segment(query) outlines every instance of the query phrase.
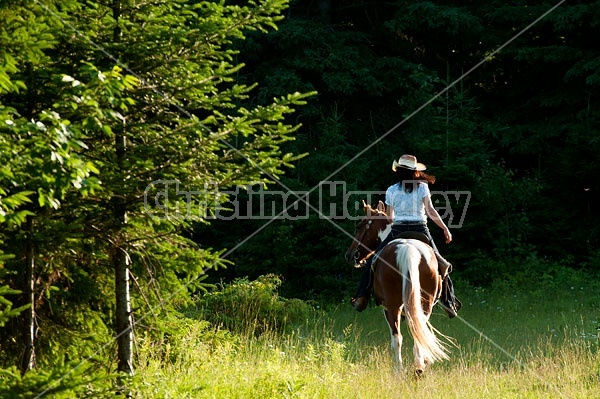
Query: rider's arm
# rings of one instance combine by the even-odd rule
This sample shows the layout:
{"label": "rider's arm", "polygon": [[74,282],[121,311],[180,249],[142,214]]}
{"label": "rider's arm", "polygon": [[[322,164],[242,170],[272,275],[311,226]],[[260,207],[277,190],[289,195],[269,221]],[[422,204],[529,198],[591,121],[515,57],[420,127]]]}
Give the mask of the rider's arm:
{"label": "rider's arm", "polygon": [[392,206],[386,204],[386,214],[388,217],[388,222],[391,223],[393,222],[394,216],[394,210]]}
{"label": "rider's arm", "polygon": [[426,213],[434,222],[435,224],[443,230],[447,245],[452,241],[452,235],[440,216],[436,209],[434,208],[431,200],[431,196],[427,196],[423,197],[423,201]]}

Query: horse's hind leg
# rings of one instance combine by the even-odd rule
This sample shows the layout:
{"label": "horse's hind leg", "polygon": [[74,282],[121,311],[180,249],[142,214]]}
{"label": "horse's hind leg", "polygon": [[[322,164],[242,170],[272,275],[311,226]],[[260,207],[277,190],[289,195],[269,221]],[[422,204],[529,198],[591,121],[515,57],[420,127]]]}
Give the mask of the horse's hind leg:
{"label": "horse's hind leg", "polygon": [[384,308],[384,314],[390,328],[391,340],[391,347],[398,371],[402,371],[403,365],[401,355],[401,349],[403,337],[402,337],[400,329],[400,309],[393,313]]}
{"label": "horse's hind leg", "polygon": [[417,344],[415,344],[413,348],[414,358],[414,368],[415,376],[419,377],[420,376],[424,373],[426,365],[423,357],[420,352],[419,348]]}

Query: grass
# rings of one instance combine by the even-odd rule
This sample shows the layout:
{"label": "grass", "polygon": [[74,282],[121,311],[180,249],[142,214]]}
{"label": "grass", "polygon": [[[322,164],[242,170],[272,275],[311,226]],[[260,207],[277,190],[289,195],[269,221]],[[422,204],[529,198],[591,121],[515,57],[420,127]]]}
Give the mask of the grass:
{"label": "grass", "polygon": [[458,347],[451,348],[451,360],[433,365],[420,380],[412,377],[412,341],[403,325],[404,343],[403,347],[404,371],[397,373],[391,358],[388,329],[379,308],[370,308],[361,313],[355,313],[349,305],[343,304],[318,311],[302,324],[285,332],[268,331],[256,336],[252,331],[234,334],[223,330],[215,330],[204,322],[185,320],[186,326],[162,344],[141,337],[138,344],[139,360],[134,398],[342,398],[346,399],[429,398],[435,397],[468,399],[495,398],[600,398],[600,355],[599,351],[600,291],[598,283],[584,276],[556,276],[543,284],[545,288],[534,291],[516,281],[498,282],[490,289],[473,288],[457,279],[456,284],[464,304],[460,319],[449,319],[438,309],[430,320],[437,329],[456,340]]}

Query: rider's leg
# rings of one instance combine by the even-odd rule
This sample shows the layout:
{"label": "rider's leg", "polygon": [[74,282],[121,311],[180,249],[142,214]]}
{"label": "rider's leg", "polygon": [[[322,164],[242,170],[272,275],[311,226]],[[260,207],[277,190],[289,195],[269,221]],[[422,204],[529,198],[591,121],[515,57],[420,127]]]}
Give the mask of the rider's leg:
{"label": "rider's leg", "polygon": [[452,266],[440,253],[434,241],[428,228],[425,225],[420,232],[424,233],[429,239],[430,245],[434,251],[438,262],[438,270],[443,279],[452,271]]}
{"label": "rider's leg", "polygon": [[456,317],[458,312],[462,306],[462,304],[456,297],[454,293],[453,284],[450,278],[450,274],[453,269],[452,264],[445,259],[439,252],[428,229],[426,228],[425,234],[429,237],[431,245],[438,261],[438,270],[442,278],[442,290],[440,300],[445,311],[450,318]]}
{"label": "rider's leg", "polygon": [[447,315],[451,318],[456,317],[458,312],[462,306],[462,304],[456,297],[454,293],[453,284],[450,277],[450,274],[453,269],[452,265],[435,250],[436,257],[438,261],[438,269],[442,279],[442,290],[440,300]]}
{"label": "rider's leg", "polygon": [[453,269],[452,270],[452,265],[444,258],[442,256],[438,251],[434,249],[435,254],[438,262],[438,270],[443,279],[447,277],[450,273]]}
{"label": "rider's leg", "polygon": [[[366,261],[364,265],[356,295],[351,299],[351,303],[357,311],[361,312],[363,310],[367,307],[371,292],[372,286],[372,263],[374,256],[370,256]],[[377,248],[375,251],[375,255],[386,245],[393,240],[392,234],[389,234]]]}
{"label": "rider's leg", "polygon": [[363,268],[359,284],[356,295],[351,299],[351,303],[355,308],[359,312],[363,310],[367,307],[370,295],[371,286],[370,282],[371,278],[371,258],[369,258],[366,265]]}
{"label": "rider's leg", "polygon": [[453,284],[449,275],[447,275],[442,281],[442,294],[440,298],[444,309],[449,317],[452,318],[457,316],[457,312],[461,309],[462,305],[461,301],[455,296],[454,291]]}
{"label": "rider's leg", "polygon": [[369,259],[366,264],[362,271],[361,277],[358,288],[356,296],[357,298],[363,296],[370,296],[371,280],[371,259]]}

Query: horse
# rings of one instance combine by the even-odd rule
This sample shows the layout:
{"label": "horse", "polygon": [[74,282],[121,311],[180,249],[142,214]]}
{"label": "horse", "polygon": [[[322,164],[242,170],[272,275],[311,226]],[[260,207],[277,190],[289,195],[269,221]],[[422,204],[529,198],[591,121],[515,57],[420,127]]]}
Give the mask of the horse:
{"label": "horse", "polygon": [[375,210],[363,201],[365,215],[357,225],[354,240],[344,255],[347,261],[356,265],[369,256],[376,256],[372,263],[374,296],[378,305],[382,305],[385,317],[390,329],[391,337],[391,345],[397,367],[401,371],[403,367],[401,354],[402,338],[400,327],[402,319],[406,318],[409,331],[414,341],[414,374],[420,377],[428,364],[449,359],[448,350],[440,338],[441,334],[429,322],[433,307],[441,295],[442,279],[438,271],[437,259],[431,246],[418,239],[410,238],[402,238],[391,241],[377,254],[372,253],[389,234],[392,225],[384,210],[384,205],[380,200],[378,206]]}

